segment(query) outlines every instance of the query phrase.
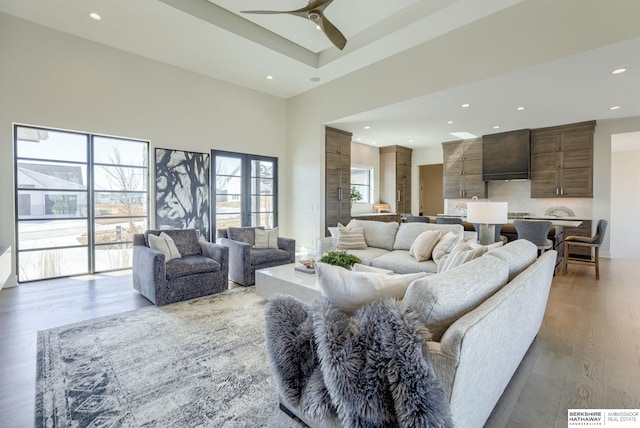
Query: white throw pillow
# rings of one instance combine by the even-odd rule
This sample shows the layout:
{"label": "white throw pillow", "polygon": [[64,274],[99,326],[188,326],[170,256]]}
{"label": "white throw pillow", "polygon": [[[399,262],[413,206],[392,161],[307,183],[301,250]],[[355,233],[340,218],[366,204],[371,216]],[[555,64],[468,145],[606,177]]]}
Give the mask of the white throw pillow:
{"label": "white throw pillow", "polygon": [[460,243],[447,255],[443,258],[438,266],[438,273],[440,273],[448,271],[481,256],[487,252],[487,246],[477,245],[473,246],[465,243]]}
{"label": "white throw pillow", "polygon": [[410,248],[409,253],[411,255],[419,262],[429,260],[432,256],[432,252],[434,248],[439,241],[441,236],[441,230],[428,230],[420,234],[413,243]]}
{"label": "white throw pillow", "polygon": [[254,248],[258,249],[271,248],[278,249],[278,227],[266,230],[258,228],[255,229],[255,241]]}
{"label": "white throw pillow", "polygon": [[343,268],[323,263],[316,263],[317,280],[322,294],[330,299],[344,312],[351,313],[366,304],[384,298],[391,298],[402,299],[409,285],[415,280],[426,276],[424,272],[412,274],[394,275],[369,272],[353,272]]}
{"label": "white throw pillow", "polygon": [[181,256],[172,238],[166,233],[162,232],[159,237],[151,233],[147,235],[150,248],[162,252],[165,256],[165,263],[173,259],[181,258]]}
{"label": "white throw pillow", "polygon": [[346,227],[339,223],[338,226],[339,234],[338,239],[337,248],[342,250],[351,249],[367,249],[366,241],[365,241],[362,227],[352,226],[354,227]]}
{"label": "white throw pillow", "polygon": [[384,274],[395,274],[392,270],[380,268],[375,267],[366,265],[359,263],[355,263],[352,267],[351,271],[354,272],[370,272]]}
{"label": "white throw pillow", "polygon": [[434,248],[432,252],[432,257],[434,262],[438,263],[442,257],[446,254],[450,253],[459,240],[459,236],[453,232],[449,232],[443,236],[442,236]]}
{"label": "white throw pillow", "polygon": [[503,246],[503,241],[499,241],[492,244],[484,245],[480,244],[476,242],[468,242],[469,245],[473,248],[483,247],[488,251],[492,249],[498,248]]}

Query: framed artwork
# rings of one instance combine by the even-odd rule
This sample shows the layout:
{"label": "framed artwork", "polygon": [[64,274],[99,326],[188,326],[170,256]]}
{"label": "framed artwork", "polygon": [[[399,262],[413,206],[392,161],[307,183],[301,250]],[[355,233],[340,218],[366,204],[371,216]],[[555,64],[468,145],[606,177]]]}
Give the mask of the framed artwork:
{"label": "framed artwork", "polygon": [[210,241],[210,154],[155,148],[156,205],[156,228],[161,229],[178,229],[195,228],[205,240]]}

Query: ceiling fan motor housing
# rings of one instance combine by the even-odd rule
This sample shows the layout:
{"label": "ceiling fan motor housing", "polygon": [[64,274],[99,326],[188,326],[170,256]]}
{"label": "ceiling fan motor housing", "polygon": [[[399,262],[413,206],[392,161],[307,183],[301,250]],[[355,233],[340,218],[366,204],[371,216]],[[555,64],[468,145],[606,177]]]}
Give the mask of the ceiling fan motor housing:
{"label": "ceiling fan motor housing", "polygon": [[321,13],[315,10],[310,10],[312,11],[309,11],[307,16],[309,20],[314,21],[314,22],[320,19],[321,15]]}

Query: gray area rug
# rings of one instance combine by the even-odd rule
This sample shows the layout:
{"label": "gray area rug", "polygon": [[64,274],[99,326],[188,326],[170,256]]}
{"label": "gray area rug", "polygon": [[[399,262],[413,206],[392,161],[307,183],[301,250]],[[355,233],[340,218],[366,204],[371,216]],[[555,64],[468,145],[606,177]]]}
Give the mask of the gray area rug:
{"label": "gray area rug", "polygon": [[151,307],[44,331],[38,332],[38,349],[35,427],[249,427],[261,426],[278,427],[294,427],[301,426],[278,409],[277,395],[266,357],[264,333],[264,300],[255,294],[252,287],[232,290],[224,293],[161,307]]}

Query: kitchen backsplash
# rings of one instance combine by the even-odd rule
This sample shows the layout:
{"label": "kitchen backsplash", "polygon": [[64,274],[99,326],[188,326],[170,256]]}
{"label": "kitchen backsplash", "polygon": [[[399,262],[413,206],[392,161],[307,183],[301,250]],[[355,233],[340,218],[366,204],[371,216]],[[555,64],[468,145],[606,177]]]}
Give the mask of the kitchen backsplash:
{"label": "kitchen backsplash", "polygon": [[[488,183],[488,196],[490,201],[508,202],[508,211],[528,213],[536,215],[543,215],[549,208],[560,206],[570,208],[578,218],[592,218],[593,206],[593,199],[589,198],[531,198],[530,193],[531,181],[497,181]],[[445,209],[445,214],[456,215],[462,214],[461,208],[465,207],[469,199],[451,199],[446,200]]]}

